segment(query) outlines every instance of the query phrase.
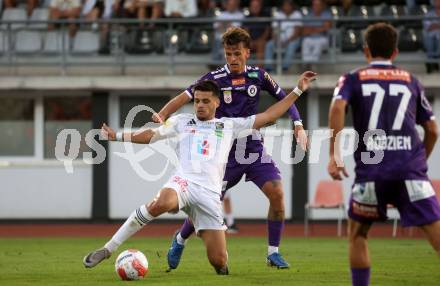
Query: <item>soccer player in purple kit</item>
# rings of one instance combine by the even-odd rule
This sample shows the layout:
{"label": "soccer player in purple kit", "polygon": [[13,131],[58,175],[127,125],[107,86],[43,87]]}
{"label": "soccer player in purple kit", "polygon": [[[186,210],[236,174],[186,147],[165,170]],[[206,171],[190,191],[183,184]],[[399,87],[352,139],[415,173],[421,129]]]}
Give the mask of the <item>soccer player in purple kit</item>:
{"label": "soccer player in purple kit", "polygon": [[[216,113],[216,117],[242,117],[256,114],[261,91],[265,90],[279,101],[287,95],[264,69],[245,65],[250,55],[250,45],[251,39],[248,33],[242,28],[232,27],[223,34],[222,39],[225,57],[227,64],[203,76],[199,80],[213,80],[220,86],[222,93],[220,105]],[[284,260],[278,250],[284,225],[284,198],[280,173],[274,162],[265,153],[261,139],[256,140],[249,136],[246,145],[235,142],[230,152],[224,179],[224,192],[237,184],[245,174],[246,180],[254,182],[262,191],[269,200],[270,204],[268,215],[268,249],[267,264],[282,269],[289,268],[289,264]],[[170,269],[174,269],[178,266],[184,247],[185,240],[195,231],[190,220],[186,219],[180,230],[176,233],[167,256]],[[157,115],[152,118],[157,122],[165,119],[185,104],[192,100],[193,96],[192,85],[188,89],[167,103]],[[294,122],[297,141],[304,150],[307,148],[307,136],[304,131],[298,111],[294,105],[288,111]],[[250,164],[241,164],[237,161],[237,157],[243,157],[244,152],[246,157],[250,153],[255,153],[259,155],[257,160]]]}
{"label": "soccer player in purple kit", "polygon": [[[359,136],[359,143],[354,154],[356,164],[355,171],[356,175],[349,204],[349,259],[351,270],[352,286],[369,286],[370,274],[370,261],[367,243],[368,232],[373,222],[386,220],[387,204],[391,204],[398,208],[403,226],[418,226],[423,230],[435,251],[440,255],[440,207],[431,184],[427,176],[427,160],[433,149],[438,136],[438,129],[429,103],[425,96],[421,83],[408,72],[393,66],[391,62],[397,55],[397,32],[390,24],[378,23],[369,26],[365,33],[365,45],[364,50],[369,66],[347,73],[339,79],[330,109],[329,126],[333,133],[330,144],[330,161],[328,165],[328,172],[335,180],[341,180],[343,175],[348,176],[339,153],[339,144],[337,135],[344,127],[345,112],[348,105],[352,108],[354,128]],[[425,131],[423,142],[419,137],[415,124],[420,124]]]}

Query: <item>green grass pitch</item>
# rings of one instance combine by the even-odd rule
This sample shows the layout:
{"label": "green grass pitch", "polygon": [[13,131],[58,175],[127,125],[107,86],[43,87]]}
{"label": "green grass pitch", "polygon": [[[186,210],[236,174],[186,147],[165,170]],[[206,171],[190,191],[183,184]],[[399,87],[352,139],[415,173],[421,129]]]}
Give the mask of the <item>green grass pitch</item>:
{"label": "green grass pitch", "polygon": [[[127,285],[187,285],[293,285],[297,286],[308,285],[350,285],[347,257],[347,242],[343,239],[305,238],[283,238],[281,251],[292,266],[290,270],[279,270],[267,267],[265,263],[266,242],[265,238],[248,238],[228,237],[230,276],[217,276],[209,264],[201,240],[195,237],[188,242],[179,269],[167,274],[166,253],[170,242],[168,238],[132,238],[120,248],[121,251],[128,248],[136,248],[144,252],[150,262],[149,273],[145,280],[130,282],[120,281],[114,270],[114,256],[93,269],[85,269],[82,264],[82,258],[87,252],[103,245],[105,238],[52,238],[0,239],[0,285]],[[370,239],[370,250],[373,263],[371,285],[440,285],[440,260],[425,240],[386,239]]]}

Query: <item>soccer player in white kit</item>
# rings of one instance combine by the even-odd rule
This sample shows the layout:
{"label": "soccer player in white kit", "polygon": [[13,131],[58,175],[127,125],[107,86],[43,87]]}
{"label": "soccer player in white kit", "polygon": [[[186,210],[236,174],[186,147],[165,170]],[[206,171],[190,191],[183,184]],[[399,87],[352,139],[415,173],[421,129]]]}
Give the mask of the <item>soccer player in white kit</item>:
{"label": "soccer player in white kit", "polygon": [[222,182],[228,157],[233,141],[238,138],[248,136],[252,129],[257,129],[274,122],[282,116],[316,77],[315,72],[305,72],[300,76],[297,87],[285,98],[268,108],[265,112],[247,117],[235,118],[215,118],[215,112],[220,103],[220,89],[214,81],[207,80],[199,82],[194,88],[194,104],[195,114],[181,114],[171,117],[159,128],[140,131],[133,133],[117,133],[103,123],[102,134],[111,141],[128,141],[133,143],[150,144],[162,139],[178,136],[178,145],[176,149],[179,161],[177,168],[169,180],[159,192],[153,201],[136,209],[108,242],[103,247],[88,254],[83,260],[84,265],[89,268],[94,266],[110,256],[122,243],[141,229],[148,223],[165,212],[176,213],[180,210],[186,212],[193,222],[196,233],[201,237],[205,244],[209,261],[218,274],[224,275],[228,274],[226,243],[225,234],[226,227],[223,220],[221,197]]}

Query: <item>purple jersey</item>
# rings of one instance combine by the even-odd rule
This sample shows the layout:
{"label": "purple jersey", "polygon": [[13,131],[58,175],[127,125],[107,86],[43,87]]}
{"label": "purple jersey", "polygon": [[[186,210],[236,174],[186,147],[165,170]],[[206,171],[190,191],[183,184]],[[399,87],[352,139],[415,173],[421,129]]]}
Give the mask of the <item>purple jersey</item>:
{"label": "purple jersey", "polygon": [[[232,74],[227,65],[222,67],[208,73],[199,79],[196,83],[202,80],[212,80],[217,83],[221,90],[220,105],[216,112],[216,118],[227,117],[246,117],[257,114],[257,110],[260,97],[260,91],[265,90],[279,101],[287,95],[266,71],[258,67],[246,66],[246,71],[239,74]],[[261,140],[252,140],[250,135],[247,140],[245,156],[250,153],[257,153],[262,154],[263,148]],[[301,122],[299,113],[295,105],[292,105],[288,111],[292,119],[296,122]],[[230,153],[228,164],[233,164],[235,160],[236,141],[235,141]],[[189,97],[193,98],[193,84],[185,90]]]}
{"label": "purple jersey", "polygon": [[[434,119],[431,106],[425,96],[423,88],[419,81],[408,72],[392,66],[390,62],[373,62],[370,66],[348,73],[340,78],[334,93],[334,99],[341,99],[346,100],[352,109],[354,128],[359,136],[359,143],[354,155],[356,166],[356,182],[383,180],[427,179],[427,167],[425,149],[416,129],[416,125]],[[383,159],[376,163],[374,157],[383,151]]]}

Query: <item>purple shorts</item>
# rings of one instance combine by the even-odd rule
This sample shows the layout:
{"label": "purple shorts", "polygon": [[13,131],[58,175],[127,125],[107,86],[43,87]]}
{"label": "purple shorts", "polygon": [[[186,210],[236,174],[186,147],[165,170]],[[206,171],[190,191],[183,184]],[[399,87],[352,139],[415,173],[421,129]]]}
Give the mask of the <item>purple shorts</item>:
{"label": "purple shorts", "polygon": [[257,185],[261,189],[266,182],[281,179],[280,172],[272,160],[268,163],[262,163],[260,159],[250,164],[240,164],[228,165],[225,171],[224,179],[224,192],[236,185],[241,179],[243,175],[246,175],[246,181],[251,181]]}
{"label": "purple shorts", "polygon": [[429,180],[398,180],[396,181],[376,181],[360,183],[355,183],[352,188],[348,214],[351,219],[363,223],[371,223],[375,221],[383,221],[387,219],[387,206],[390,204],[397,208],[400,214],[401,222],[403,226],[420,226],[429,224],[440,219],[440,205],[435,195],[435,192]]}

